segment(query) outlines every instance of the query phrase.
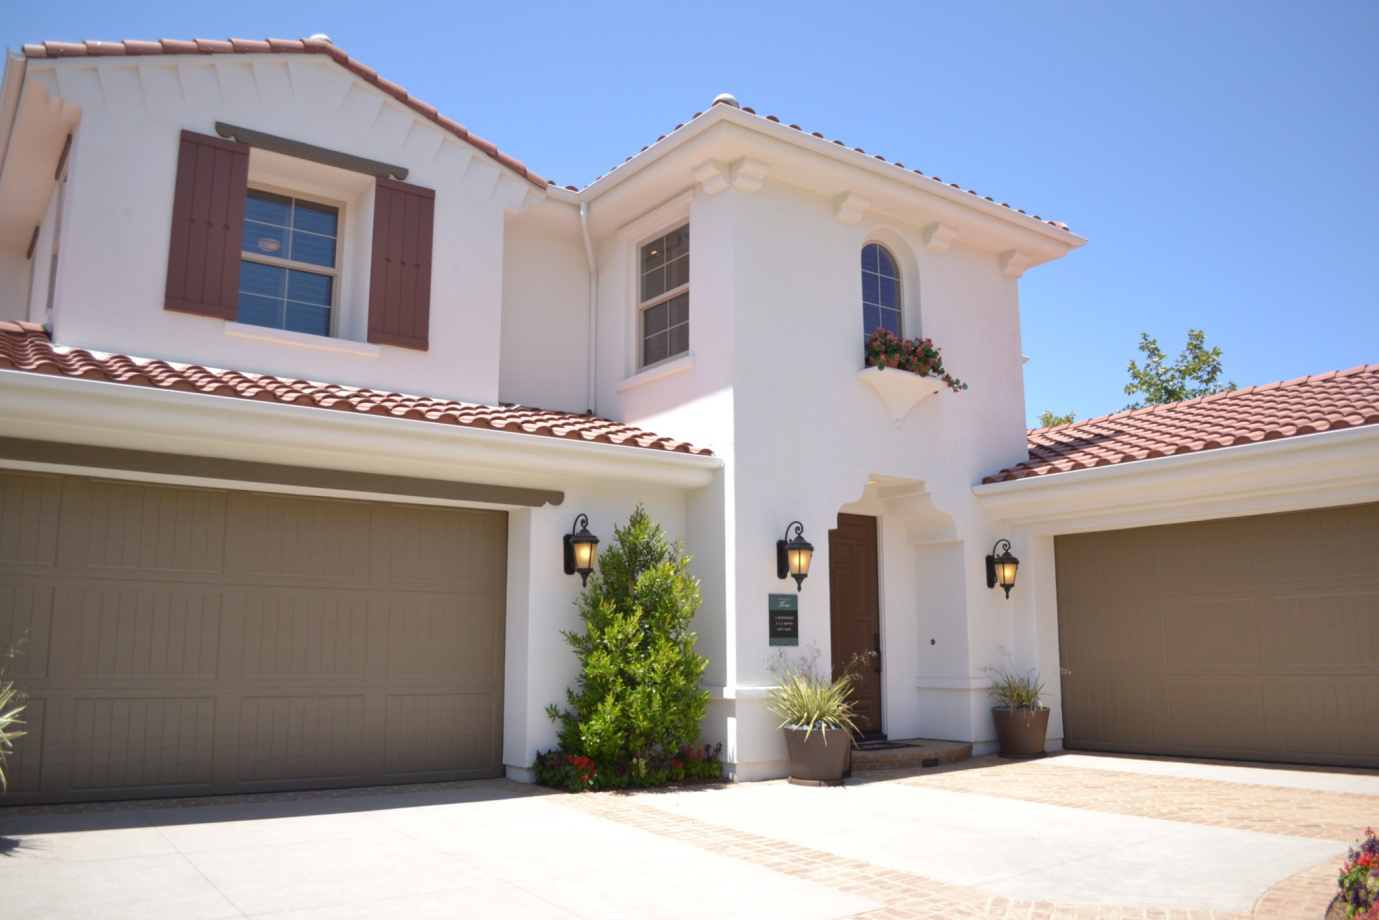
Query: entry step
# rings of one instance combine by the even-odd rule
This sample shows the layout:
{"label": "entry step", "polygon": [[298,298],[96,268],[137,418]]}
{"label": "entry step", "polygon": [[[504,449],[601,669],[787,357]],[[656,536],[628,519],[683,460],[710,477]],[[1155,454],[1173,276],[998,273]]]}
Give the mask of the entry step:
{"label": "entry step", "polygon": [[972,744],[968,742],[928,739],[862,741],[852,752],[851,767],[853,772],[905,769],[916,767],[928,767],[954,763],[968,759],[972,756]]}

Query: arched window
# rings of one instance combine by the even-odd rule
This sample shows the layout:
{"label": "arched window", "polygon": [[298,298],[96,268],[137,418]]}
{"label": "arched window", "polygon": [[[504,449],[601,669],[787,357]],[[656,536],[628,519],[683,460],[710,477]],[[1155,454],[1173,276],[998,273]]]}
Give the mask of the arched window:
{"label": "arched window", "polygon": [[864,339],[881,327],[898,336],[902,336],[901,312],[900,275],[895,258],[887,249],[877,243],[870,243],[863,247],[861,254]]}

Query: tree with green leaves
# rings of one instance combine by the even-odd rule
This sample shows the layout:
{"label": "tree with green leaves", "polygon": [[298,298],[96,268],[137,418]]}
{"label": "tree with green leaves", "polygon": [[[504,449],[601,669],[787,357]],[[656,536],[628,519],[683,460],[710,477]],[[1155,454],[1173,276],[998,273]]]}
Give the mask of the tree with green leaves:
{"label": "tree with green leaves", "polygon": [[1056,414],[1050,410],[1046,410],[1039,415],[1039,424],[1041,428],[1049,428],[1072,423],[1076,418],[1076,413],[1072,412],[1062,415]]}
{"label": "tree with green leaves", "polygon": [[[698,684],[708,661],[695,651],[696,635],[689,627],[700,602],[698,581],[687,572],[690,559],[679,540],[669,543],[664,533],[639,504],[624,528],[616,528],[613,542],[598,558],[598,569],[579,601],[585,632],[562,632],[583,666],[577,689],[567,690],[567,710],[550,705],[547,714],[560,723],[559,742],[564,758],[587,758],[595,768],[623,770],[621,784],[642,785],[674,778],[673,762],[684,776],[683,761],[699,738],[700,723],[707,709],[708,695]],[[583,788],[596,788],[606,784],[590,780],[586,769]]]}
{"label": "tree with green leaves", "polygon": [[1142,398],[1123,408],[1129,410],[1181,401],[1237,389],[1233,381],[1217,383],[1222,371],[1220,347],[1206,348],[1204,331],[1189,329],[1187,343],[1175,362],[1165,365],[1165,357],[1156,340],[1144,331],[1138,348],[1145,356],[1145,363],[1141,367],[1132,358],[1127,367],[1132,381],[1123,388],[1126,395],[1140,394]]}

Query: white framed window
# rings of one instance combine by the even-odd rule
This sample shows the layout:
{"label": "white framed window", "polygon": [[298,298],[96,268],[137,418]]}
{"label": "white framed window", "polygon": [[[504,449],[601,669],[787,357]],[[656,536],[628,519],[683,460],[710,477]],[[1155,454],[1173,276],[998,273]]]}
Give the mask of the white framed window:
{"label": "white framed window", "polygon": [[342,206],[252,186],[247,190],[236,322],[321,336],[334,335],[340,278]]}
{"label": "white framed window", "polygon": [[685,223],[639,246],[638,251],[639,292],[638,297],[639,367],[648,367],[689,352],[689,327],[690,227]]}

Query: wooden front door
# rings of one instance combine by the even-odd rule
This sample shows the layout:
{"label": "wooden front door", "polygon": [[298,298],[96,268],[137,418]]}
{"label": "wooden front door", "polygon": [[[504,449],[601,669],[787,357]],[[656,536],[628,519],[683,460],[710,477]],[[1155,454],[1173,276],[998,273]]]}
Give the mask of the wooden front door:
{"label": "wooden front door", "polygon": [[842,673],[855,654],[875,651],[877,656],[858,670],[860,679],[853,685],[859,726],[867,737],[882,737],[880,629],[877,548],[877,521],[875,517],[839,513],[837,529],[829,531],[829,557],[831,592],[831,629],[832,663],[835,678]]}

